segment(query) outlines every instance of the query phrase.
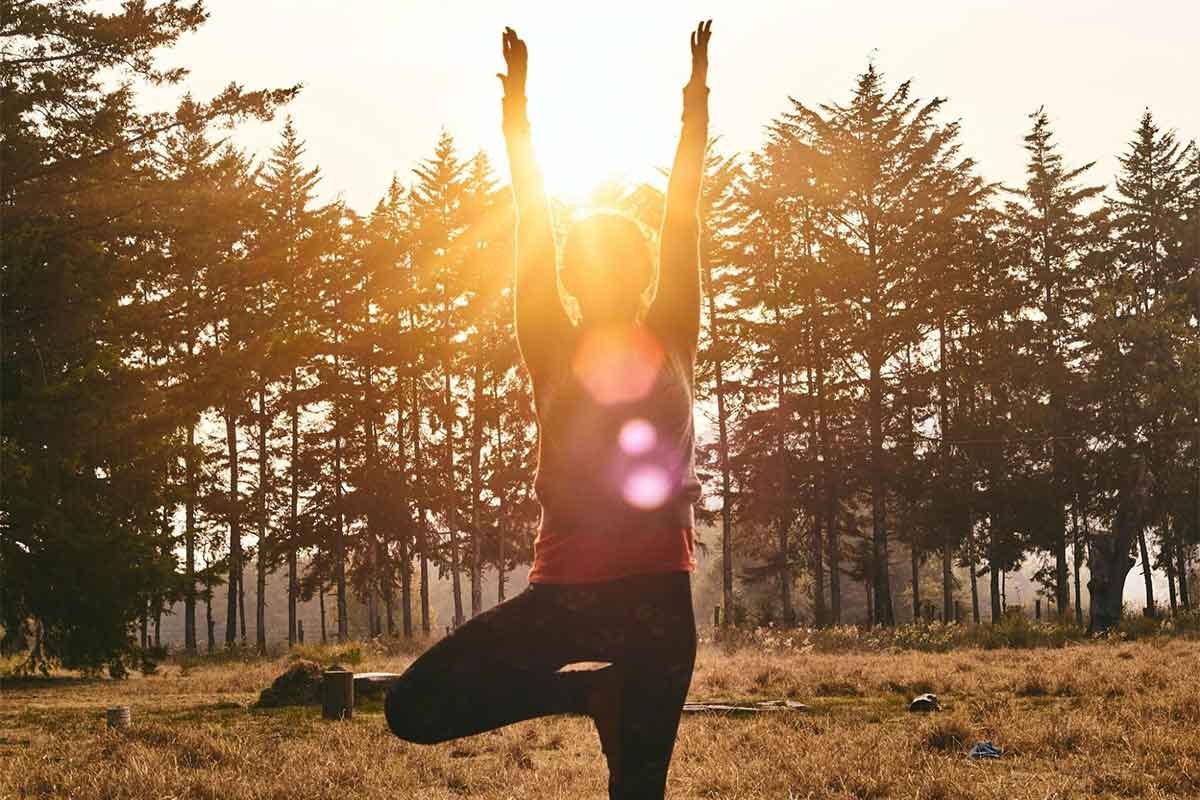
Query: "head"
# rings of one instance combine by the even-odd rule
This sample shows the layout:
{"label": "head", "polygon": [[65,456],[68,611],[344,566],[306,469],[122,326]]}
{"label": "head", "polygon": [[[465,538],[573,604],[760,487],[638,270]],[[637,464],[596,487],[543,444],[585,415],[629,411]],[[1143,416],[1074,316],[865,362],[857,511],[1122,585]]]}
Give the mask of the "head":
{"label": "head", "polygon": [[632,219],[613,212],[599,212],[572,222],[567,233],[561,276],[564,287],[577,300],[583,320],[589,324],[609,324],[633,322],[643,310],[645,293],[653,278],[653,261],[649,243],[639,224]]}

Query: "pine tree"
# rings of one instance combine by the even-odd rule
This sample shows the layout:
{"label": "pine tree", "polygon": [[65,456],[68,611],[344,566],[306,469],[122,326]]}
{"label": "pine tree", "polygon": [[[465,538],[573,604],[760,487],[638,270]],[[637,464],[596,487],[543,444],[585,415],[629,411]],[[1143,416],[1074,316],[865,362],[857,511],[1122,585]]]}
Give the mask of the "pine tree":
{"label": "pine tree", "polygon": [[866,412],[871,486],[875,621],[888,626],[895,620],[891,597],[886,502],[892,456],[886,451],[889,411],[884,402],[889,392],[884,373],[924,338],[935,316],[929,304],[930,288],[937,278],[927,271],[932,260],[930,236],[946,218],[955,219],[970,210],[973,162],[959,156],[958,123],[941,123],[936,119],[944,102],[941,98],[924,102],[911,97],[911,82],[904,82],[888,94],[882,76],[872,64],[859,78],[849,105],[828,104],[815,111],[795,101],[786,119],[788,132],[822,155],[827,169],[820,175],[829,215],[835,221],[824,240],[829,252],[825,259],[840,274],[840,302],[848,320],[849,346],[866,365]]}
{"label": "pine tree", "polygon": [[1072,407],[1077,404],[1071,388],[1079,383],[1071,363],[1071,352],[1080,335],[1077,323],[1079,306],[1086,287],[1082,261],[1100,247],[1097,211],[1089,212],[1084,207],[1104,190],[1102,186],[1081,186],[1076,182],[1095,162],[1067,169],[1054,141],[1048,117],[1043,108],[1031,113],[1032,127],[1024,142],[1029,157],[1026,185],[1011,192],[1015,198],[1005,206],[1015,266],[1022,276],[1030,304],[1045,321],[1033,327],[1033,346],[1042,365],[1040,387],[1048,398],[1040,426],[1047,442],[1049,475],[1043,484],[1048,494],[1048,514],[1036,536],[1055,559],[1054,592],[1059,617],[1066,617],[1069,603],[1066,551],[1066,486],[1070,463],[1078,458],[1073,452]]}
{"label": "pine tree", "polygon": [[290,115],[286,119],[279,144],[273,149],[260,178],[264,196],[265,221],[259,244],[259,255],[275,278],[278,301],[270,323],[279,340],[275,342],[274,367],[277,375],[287,377],[281,400],[286,407],[289,435],[287,478],[289,501],[287,519],[282,540],[272,544],[275,550],[286,554],[288,573],[288,645],[296,643],[296,609],[298,580],[296,539],[300,512],[300,417],[305,411],[300,399],[309,381],[307,364],[311,358],[313,347],[311,327],[313,273],[322,251],[331,245],[320,238],[319,209],[313,208],[315,190],[320,178],[319,168],[306,169],[303,164],[305,149]]}
{"label": "pine tree", "polygon": [[700,446],[701,455],[714,464],[720,475],[722,578],[722,619],[725,626],[731,625],[734,619],[733,563],[734,559],[734,498],[729,439],[731,392],[729,372],[737,347],[736,338],[727,334],[729,297],[728,276],[737,258],[736,234],[743,223],[737,188],[743,174],[740,163],[735,156],[722,157],[715,152],[716,139],[708,143],[700,207],[701,231],[701,273],[705,303],[700,345],[697,360],[697,393],[700,398],[711,398],[715,404],[717,435],[714,449]]}
{"label": "pine tree", "polygon": [[466,227],[462,211],[465,165],[458,158],[452,137],[444,131],[438,140],[433,156],[414,170],[419,180],[411,190],[415,221],[414,256],[418,264],[419,280],[427,287],[435,332],[434,359],[441,380],[435,394],[427,390],[426,397],[437,398],[433,419],[441,430],[440,453],[440,477],[431,484],[440,487],[442,517],[447,533],[445,548],[451,575],[454,600],[454,625],[464,620],[461,585],[461,550],[458,536],[462,517],[460,485],[458,479],[455,429],[460,423],[459,374],[462,351],[460,335],[464,328],[458,303],[467,289],[462,280],[462,261],[465,253],[458,245]]}
{"label": "pine tree", "polygon": [[[3,361],[5,373],[3,482],[5,486],[0,544],[4,570],[5,649],[26,637],[25,619],[36,620],[31,662],[94,666],[122,657],[128,646],[126,626],[138,617],[172,571],[156,541],[162,536],[162,508],[170,501],[166,465],[180,450],[169,439],[184,421],[151,390],[155,381],[132,356],[138,341],[161,340],[154,328],[158,315],[141,316],[126,304],[161,261],[159,210],[169,194],[156,162],[157,144],[184,121],[170,113],[139,113],[133,87],[139,82],[177,84],[187,71],[158,67],[154,55],[205,21],[204,9],[168,0],[148,8],[136,3],[113,13],[88,10],[81,1],[62,2],[5,4],[4,112],[0,137],[0,159],[5,173],[2,208],[4,236]],[[200,119],[267,117],[295,91],[245,92],[234,85],[211,101],[196,104]]]}

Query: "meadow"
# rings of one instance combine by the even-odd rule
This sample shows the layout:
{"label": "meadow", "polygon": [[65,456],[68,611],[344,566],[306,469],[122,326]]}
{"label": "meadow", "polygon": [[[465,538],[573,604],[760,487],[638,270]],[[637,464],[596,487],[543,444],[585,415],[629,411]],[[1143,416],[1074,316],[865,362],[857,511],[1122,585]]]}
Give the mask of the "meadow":
{"label": "meadow", "polygon": [[[764,636],[702,642],[689,700],[790,698],[807,704],[807,711],[740,716],[684,715],[671,769],[670,798],[1160,798],[1200,796],[1200,698],[1195,681],[1200,642],[1181,636],[1152,635],[1133,641],[1060,642],[1048,647],[901,650],[895,647],[824,653],[821,641],[787,640],[769,632]],[[410,745],[389,734],[378,702],[358,706],[352,721],[326,722],[317,708],[255,709],[258,693],[290,665],[287,656],[268,659],[170,659],[150,675],[134,674],[122,681],[61,675],[4,681],[0,715],[0,798],[105,798],[137,800],[188,798],[339,800],[346,798],[603,798],[606,774],[595,731],[587,717],[553,717],[435,746]],[[356,662],[355,670],[401,671],[412,656],[365,644],[346,649],[306,648],[307,657]],[[133,726],[121,731],[106,730],[103,709],[116,703],[132,706]],[[920,716],[906,710],[910,697],[930,690],[941,697],[943,712]],[[992,740],[1004,753],[998,760],[974,761],[965,756],[977,740]]]}

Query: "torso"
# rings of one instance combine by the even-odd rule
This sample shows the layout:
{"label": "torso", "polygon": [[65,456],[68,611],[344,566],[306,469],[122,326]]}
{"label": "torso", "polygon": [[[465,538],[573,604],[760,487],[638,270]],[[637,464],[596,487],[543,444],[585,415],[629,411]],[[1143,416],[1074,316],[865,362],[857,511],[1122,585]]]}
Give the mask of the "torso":
{"label": "torso", "polygon": [[677,352],[645,326],[637,325],[615,331],[574,331],[573,338],[557,350],[562,355],[534,376],[534,396],[539,428],[539,458],[535,489],[543,508],[542,526],[559,534],[578,529],[612,532],[691,525],[692,507],[700,493],[694,470],[693,365],[690,354]]}

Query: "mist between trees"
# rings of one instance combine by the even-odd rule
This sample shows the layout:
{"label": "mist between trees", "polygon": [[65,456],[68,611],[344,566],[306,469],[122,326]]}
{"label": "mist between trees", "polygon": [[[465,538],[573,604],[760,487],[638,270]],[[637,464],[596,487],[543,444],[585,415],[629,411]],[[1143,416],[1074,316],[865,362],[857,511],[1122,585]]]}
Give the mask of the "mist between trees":
{"label": "mist between trees", "polygon": [[[173,603],[182,603],[185,648],[204,648],[206,602],[218,588],[224,645],[251,629],[267,648],[267,578],[285,575],[286,637],[295,641],[297,602],[325,599],[330,637],[349,637],[351,605],[365,607],[366,635],[431,633],[430,581],[449,576],[451,625],[483,609],[485,570],[499,600],[510,574],[528,563],[538,510],[530,487],[536,455],[529,389],[511,333],[512,215],[510,196],[484,153],[460,154],[449,132],[366,213],[314,200],[321,175],[290,118],[263,158],[228,145],[224,125],[277,117],[298,87],[249,92],[236,85],[209,101],[187,97],[173,114],[137,111],[135,85],[184,81],[184,71],[159,69],[153,56],[204,21],[204,11],[174,1],[105,17],[75,2],[4,3],[3,129],[3,506],[0,510],[0,599],[5,653],[27,653],[29,663],[93,668],[122,658]],[[712,142],[702,198],[704,309],[696,413],[710,420],[699,455],[707,495],[701,512],[722,565],[720,604],[736,620],[734,573],[779,622],[890,624],[937,610],[980,622],[1002,614],[1006,572],[1030,570],[1057,616],[1104,630],[1120,619],[1123,588],[1135,561],[1165,574],[1170,608],[1189,606],[1200,497],[1200,150],[1148,112],[1130,123],[1129,143],[1109,184],[1056,142],[1048,109],[1029,114],[1026,182],[1010,188],[989,183],[961,147],[952,108],[867,66],[849,97],[813,106],[785,98],[755,153],[724,153]],[[606,185],[590,205],[616,207],[657,230],[663,198],[652,186]],[[898,590],[921,566],[942,579]],[[851,619],[846,599],[859,586],[867,600]],[[1144,568],[1147,606],[1164,605]],[[129,85],[101,80],[115,70]]]}

